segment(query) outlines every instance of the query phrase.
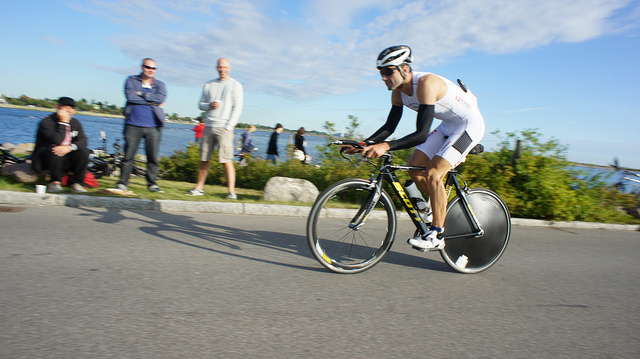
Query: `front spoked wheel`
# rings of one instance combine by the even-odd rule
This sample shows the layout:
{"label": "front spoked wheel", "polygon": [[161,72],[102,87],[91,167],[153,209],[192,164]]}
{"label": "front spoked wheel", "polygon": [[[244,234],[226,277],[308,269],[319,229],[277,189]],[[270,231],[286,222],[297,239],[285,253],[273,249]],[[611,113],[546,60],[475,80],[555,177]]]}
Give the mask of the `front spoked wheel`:
{"label": "front spoked wheel", "polygon": [[[472,223],[463,209],[463,204],[458,195],[448,205],[445,223],[445,248],[440,253],[445,262],[452,268],[461,273],[478,273],[487,269],[497,262],[503,253],[509,241],[511,224],[510,216],[507,206],[497,194],[489,190],[481,188],[474,188],[469,190],[467,197],[472,213],[474,213],[484,232],[483,236],[463,236],[472,232]],[[450,238],[453,236],[462,236],[461,238]]]}
{"label": "front spoked wheel", "polygon": [[309,216],[307,226],[307,237],[310,250],[322,265],[332,271],[339,273],[357,273],[369,269],[381,260],[391,247],[395,234],[397,223],[395,207],[387,191],[381,190],[377,197],[375,189],[370,186],[370,182],[362,179],[348,179],[336,183],[329,187],[316,199]]}

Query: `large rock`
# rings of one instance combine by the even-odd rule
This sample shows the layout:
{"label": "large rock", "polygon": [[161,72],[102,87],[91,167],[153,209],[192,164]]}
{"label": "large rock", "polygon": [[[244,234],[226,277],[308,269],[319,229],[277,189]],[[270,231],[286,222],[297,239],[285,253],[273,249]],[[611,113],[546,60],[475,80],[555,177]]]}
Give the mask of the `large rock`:
{"label": "large rock", "polygon": [[308,180],[283,177],[272,177],[266,184],[264,190],[263,198],[268,201],[293,202],[291,201],[304,202],[313,202],[319,194],[319,191],[315,185]]}
{"label": "large rock", "polygon": [[27,155],[32,153],[35,147],[35,143],[22,143],[24,144],[19,144],[15,146],[11,149],[11,153],[14,155]]}
{"label": "large rock", "polygon": [[14,144],[10,143],[3,143],[1,144],[0,145],[0,149],[2,149],[6,151],[11,152],[16,146]]}
{"label": "large rock", "polygon": [[33,169],[30,163],[22,163],[18,164],[8,165],[1,169],[2,174],[7,176],[12,177],[17,181],[24,183],[30,183],[38,181],[39,177],[38,173]]}

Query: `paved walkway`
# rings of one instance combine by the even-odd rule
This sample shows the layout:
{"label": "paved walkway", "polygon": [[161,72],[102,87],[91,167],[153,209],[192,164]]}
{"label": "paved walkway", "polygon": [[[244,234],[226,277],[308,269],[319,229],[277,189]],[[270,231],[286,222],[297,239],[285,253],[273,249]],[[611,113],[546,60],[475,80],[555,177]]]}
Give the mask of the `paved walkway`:
{"label": "paved walkway", "polygon": [[[152,210],[166,212],[189,212],[239,214],[270,216],[307,217],[310,211],[311,206],[276,205],[233,202],[215,202],[168,200],[153,200],[122,197],[103,197],[82,195],[60,194],[43,194],[7,191],[0,191],[0,205],[62,206],[77,207],[94,207],[131,210]],[[640,225],[609,224],[586,222],[559,222],[540,220],[516,218],[512,218],[512,224],[520,226],[541,227],[570,228],[640,231]],[[398,212],[398,220],[410,221],[409,217],[403,212]]]}

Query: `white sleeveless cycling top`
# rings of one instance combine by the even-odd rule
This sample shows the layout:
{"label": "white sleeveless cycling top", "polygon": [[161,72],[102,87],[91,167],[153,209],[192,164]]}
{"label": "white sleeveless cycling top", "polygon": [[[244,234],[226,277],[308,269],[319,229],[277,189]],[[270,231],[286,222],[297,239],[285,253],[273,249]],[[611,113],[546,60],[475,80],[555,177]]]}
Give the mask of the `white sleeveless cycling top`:
{"label": "white sleeveless cycling top", "polygon": [[[436,75],[446,83],[447,87],[447,91],[444,97],[436,102],[434,117],[444,123],[454,125],[466,121],[483,120],[477,104],[477,98],[469,90],[465,92],[456,84],[440,75]],[[401,92],[402,100],[404,105],[418,112],[419,104],[417,97],[417,90],[419,79],[431,73],[425,72],[413,72],[412,84],[413,86],[413,96],[409,96]]]}

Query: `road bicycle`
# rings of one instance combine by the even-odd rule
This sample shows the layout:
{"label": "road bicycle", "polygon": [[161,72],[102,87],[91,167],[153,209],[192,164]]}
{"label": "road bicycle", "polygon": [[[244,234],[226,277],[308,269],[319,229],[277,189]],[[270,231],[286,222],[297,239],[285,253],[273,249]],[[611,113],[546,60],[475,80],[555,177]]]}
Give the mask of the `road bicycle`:
{"label": "road bicycle", "polygon": [[[362,160],[378,167],[371,175],[370,179],[345,179],[330,186],[319,195],[310,212],[307,224],[307,237],[309,246],[316,259],[326,268],[336,273],[358,273],[369,269],[378,263],[390,249],[394,240],[398,220],[393,198],[383,187],[383,182],[388,182],[393,192],[400,202],[416,228],[414,236],[426,234],[430,224],[426,222],[409,197],[396,174],[397,171],[424,171],[425,167],[394,165],[392,161],[393,155],[388,153],[381,157],[378,164],[366,159]],[[439,251],[443,259],[451,268],[462,273],[479,273],[493,266],[504,253],[510,237],[511,221],[509,211],[503,200],[493,191],[482,188],[470,188],[454,168],[446,176],[446,188],[450,199],[447,208],[444,233],[445,247]],[[363,149],[363,143],[349,140],[333,141],[332,145],[348,145]],[[470,154],[482,153],[482,145],[477,145]]]}
{"label": "road bicycle", "polygon": [[[117,169],[121,169],[124,159],[124,154],[122,151],[122,146],[118,138],[113,145],[115,152],[109,155],[106,151],[106,143],[107,141],[105,133],[101,130],[100,135],[100,139],[102,143],[102,147],[98,149],[94,149],[90,155],[89,167],[89,171],[92,172],[96,179],[106,176],[114,176]],[[131,174],[136,176],[145,177],[147,172],[145,168],[137,164],[144,164],[144,161],[134,161]]]}

